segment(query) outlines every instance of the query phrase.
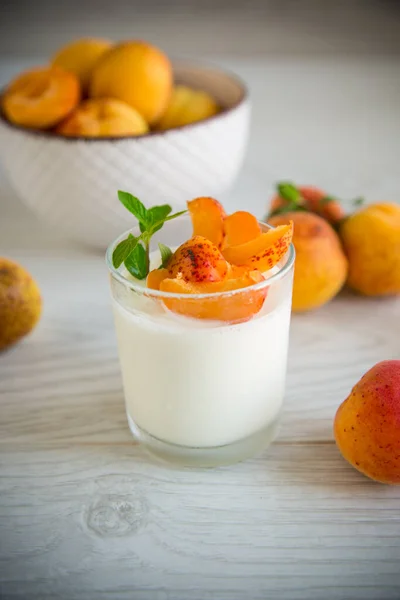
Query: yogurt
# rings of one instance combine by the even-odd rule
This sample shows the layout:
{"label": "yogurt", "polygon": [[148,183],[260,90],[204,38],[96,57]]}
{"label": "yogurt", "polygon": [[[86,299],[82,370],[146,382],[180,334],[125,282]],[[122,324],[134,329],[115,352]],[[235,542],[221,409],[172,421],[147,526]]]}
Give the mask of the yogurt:
{"label": "yogurt", "polygon": [[291,275],[271,285],[267,298],[260,313],[247,322],[235,325],[180,317],[168,311],[159,299],[147,298],[130,290],[121,297],[114,293],[113,302],[116,329],[128,418],[130,423],[162,442],[193,448],[209,448],[227,445],[245,439],[275,423],[279,416],[284,396],[291,302],[291,279]]}

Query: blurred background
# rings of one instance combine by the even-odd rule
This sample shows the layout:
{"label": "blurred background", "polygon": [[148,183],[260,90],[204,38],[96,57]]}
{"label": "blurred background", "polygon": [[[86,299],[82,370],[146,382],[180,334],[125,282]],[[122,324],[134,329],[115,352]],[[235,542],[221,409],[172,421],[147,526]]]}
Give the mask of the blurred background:
{"label": "blurred background", "polygon": [[[158,45],[172,57],[198,58],[216,63],[237,73],[249,86],[253,105],[250,138],[243,171],[231,193],[232,207],[243,207],[250,194],[260,217],[265,211],[267,200],[277,180],[290,179],[300,183],[314,183],[345,199],[362,195],[369,199],[397,199],[400,195],[397,159],[400,155],[400,2],[385,0],[198,0],[2,0],[0,26],[0,86],[24,68],[45,62],[64,43],[83,36],[102,36],[114,39],[143,38]],[[1,177],[0,209],[4,215],[14,209],[4,198],[11,195],[5,178]]]}
{"label": "blurred background", "polygon": [[39,57],[50,54],[60,45],[74,37],[96,35],[120,39],[140,36],[162,46],[168,53],[193,56],[231,56],[246,57],[278,55],[330,55],[389,54],[400,55],[400,2],[385,0],[201,0],[67,0],[1,0],[0,51],[2,56],[15,57]]}

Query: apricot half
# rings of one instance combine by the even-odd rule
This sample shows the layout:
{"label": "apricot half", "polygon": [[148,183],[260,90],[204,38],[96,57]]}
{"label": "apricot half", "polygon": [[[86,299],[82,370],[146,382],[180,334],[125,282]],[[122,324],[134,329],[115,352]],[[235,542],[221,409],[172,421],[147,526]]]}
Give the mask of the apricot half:
{"label": "apricot half", "polygon": [[70,113],[79,102],[80,94],[79,81],[75,75],[60,68],[55,67],[36,68],[23,73],[11,82],[3,95],[2,106],[5,116],[13,123],[31,128],[45,129],[53,126]]}
{"label": "apricot half", "polygon": [[160,291],[183,295],[204,294],[216,292],[226,292],[243,289],[243,292],[227,295],[217,293],[205,298],[163,298],[164,305],[174,313],[198,319],[214,320],[235,323],[247,321],[261,310],[267,293],[267,287],[256,290],[248,290],[244,289],[263,281],[264,277],[258,270],[246,272],[237,278],[231,278],[227,277],[223,283],[194,283],[185,281],[181,274],[174,278],[163,279],[160,284]]}
{"label": "apricot half", "polygon": [[261,227],[256,217],[250,213],[245,211],[238,211],[228,216],[227,216],[223,223],[223,227],[225,235],[224,246],[233,246],[246,243],[261,235],[262,231]]}
{"label": "apricot half", "polygon": [[274,267],[285,255],[291,243],[293,232],[293,221],[288,224],[272,229],[245,243],[227,247],[223,249],[222,253],[225,259],[233,265],[244,266],[264,272]]}
{"label": "apricot half", "polygon": [[187,204],[193,227],[193,235],[199,235],[208,239],[219,248],[222,247],[224,239],[224,230],[223,226],[226,215],[224,208],[217,200],[211,197],[199,197],[187,203]]}
{"label": "apricot half", "polygon": [[175,278],[180,274],[185,281],[194,283],[207,282],[215,282],[222,281],[227,275],[229,266],[219,250],[213,243],[204,237],[197,235],[187,241],[176,250],[170,259],[167,270],[171,278]]}
{"label": "apricot half", "polygon": [[59,134],[67,136],[108,137],[119,136],[140,135],[145,133],[149,130],[147,124],[141,115],[134,109],[127,104],[118,100],[101,98],[97,99],[88,100],[82,103],[62,122],[58,126],[56,130]]}

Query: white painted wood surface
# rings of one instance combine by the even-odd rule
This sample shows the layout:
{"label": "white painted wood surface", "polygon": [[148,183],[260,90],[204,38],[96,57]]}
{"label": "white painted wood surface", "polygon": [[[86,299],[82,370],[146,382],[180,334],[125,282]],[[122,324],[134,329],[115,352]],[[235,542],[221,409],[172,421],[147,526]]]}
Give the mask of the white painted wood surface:
{"label": "white painted wood surface", "polygon": [[[0,253],[22,262],[40,282],[45,302],[43,318],[33,336],[0,357],[0,597],[5,599],[120,600],[257,600],[277,598],[291,600],[399,600],[400,594],[400,489],[372,483],[345,464],[332,441],[332,420],[337,407],[363,372],[379,360],[400,357],[400,300],[367,300],[345,293],[320,311],[293,318],[292,324],[285,421],[279,440],[264,455],[236,466],[212,470],[178,470],[153,463],[132,440],[126,422],[108,293],[107,275],[102,257],[75,246],[41,224],[21,207],[3,176],[0,180]],[[255,102],[252,134],[246,166],[231,199],[231,207],[250,207],[261,215],[274,180],[283,177],[320,184],[347,197],[364,194],[370,199],[399,199],[400,117],[399,113],[400,67],[394,60],[353,61],[265,61],[231,64],[251,85]]]}

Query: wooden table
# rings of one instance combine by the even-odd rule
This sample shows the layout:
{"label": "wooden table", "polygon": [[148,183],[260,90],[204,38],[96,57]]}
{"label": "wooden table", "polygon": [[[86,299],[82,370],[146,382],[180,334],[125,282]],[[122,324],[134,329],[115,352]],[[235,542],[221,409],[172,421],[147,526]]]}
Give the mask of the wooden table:
{"label": "wooden table", "polygon": [[[38,280],[44,295],[44,313],[39,328],[25,341],[0,357],[0,597],[5,599],[128,600],[252,600],[268,598],[286,600],[398,600],[400,596],[400,489],[372,483],[346,464],[333,443],[332,424],[336,408],[363,373],[379,360],[400,357],[400,301],[362,299],[345,292],[324,309],[292,319],[285,420],[279,439],[265,454],[236,466],[209,470],[177,470],[152,462],[132,440],[126,421],[103,256],[79,248],[34,219],[18,202],[3,176],[0,181],[0,253],[22,262]],[[400,69],[395,59],[332,62],[308,61],[237,62],[230,65],[245,77],[253,89],[255,105],[252,135],[246,165],[231,199],[231,207],[249,206],[261,215],[273,182],[282,177],[317,183],[348,197],[365,193],[369,199],[399,198],[400,119],[398,110]]]}

